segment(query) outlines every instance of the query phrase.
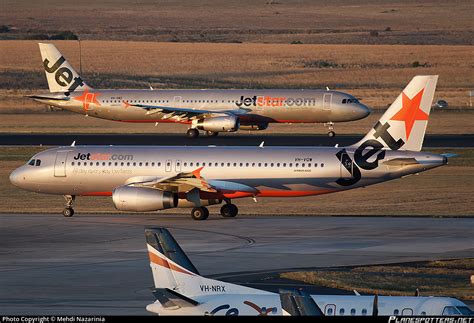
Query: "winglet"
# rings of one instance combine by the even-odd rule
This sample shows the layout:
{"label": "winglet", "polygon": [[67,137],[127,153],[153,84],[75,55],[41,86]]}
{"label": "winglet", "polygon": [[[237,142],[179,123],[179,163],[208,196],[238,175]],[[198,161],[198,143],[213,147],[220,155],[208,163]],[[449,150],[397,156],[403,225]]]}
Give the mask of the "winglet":
{"label": "winglet", "polygon": [[263,140],[259,146],[259,148],[264,148],[264,143],[265,143]]}
{"label": "winglet", "polygon": [[76,141],[73,141],[71,145],[71,147],[75,147],[75,145]]}

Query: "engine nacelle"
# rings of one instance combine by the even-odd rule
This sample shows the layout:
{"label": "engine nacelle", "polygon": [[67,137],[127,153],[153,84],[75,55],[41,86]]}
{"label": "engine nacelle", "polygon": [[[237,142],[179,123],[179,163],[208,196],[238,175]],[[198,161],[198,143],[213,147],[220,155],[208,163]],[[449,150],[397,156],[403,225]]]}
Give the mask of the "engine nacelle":
{"label": "engine nacelle", "polygon": [[203,119],[196,122],[196,128],[205,131],[222,132],[224,131],[229,132],[237,131],[240,125],[238,117],[233,116],[223,116],[219,117],[216,117]]}
{"label": "engine nacelle", "polygon": [[112,194],[113,203],[116,209],[123,211],[142,212],[162,210],[176,207],[178,204],[178,198],[177,194],[171,192],[158,190],[150,188],[127,186],[122,186],[115,189]]}
{"label": "engine nacelle", "polygon": [[222,203],[222,200],[216,199],[200,199],[199,201],[199,205],[196,205],[196,203],[189,201],[185,199],[179,199],[177,207],[180,208],[191,208],[205,206],[218,204]]}
{"label": "engine nacelle", "polygon": [[240,125],[239,129],[242,130],[249,130],[251,131],[264,130],[268,128],[268,123],[259,123],[259,124],[241,125]]}

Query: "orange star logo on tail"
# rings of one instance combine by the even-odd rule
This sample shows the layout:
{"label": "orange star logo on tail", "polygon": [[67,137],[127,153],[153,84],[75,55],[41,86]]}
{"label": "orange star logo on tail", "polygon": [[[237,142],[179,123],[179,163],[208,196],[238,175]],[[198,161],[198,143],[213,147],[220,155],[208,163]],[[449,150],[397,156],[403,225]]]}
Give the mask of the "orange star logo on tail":
{"label": "orange star logo on tail", "polygon": [[79,101],[83,103],[83,108],[86,113],[88,112],[89,106],[91,104],[93,104],[100,105],[100,104],[97,99],[97,97],[101,94],[97,92],[93,93],[89,92],[88,88],[86,88],[82,94],[82,95],[74,97],[73,99],[77,101]]}
{"label": "orange star logo on tail", "polygon": [[402,121],[405,122],[406,139],[408,140],[415,122],[419,120],[428,120],[428,114],[420,109],[421,100],[423,95],[424,89],[423,89],[411,99],[406,95],[402,91],[402,107],[390,120]]}

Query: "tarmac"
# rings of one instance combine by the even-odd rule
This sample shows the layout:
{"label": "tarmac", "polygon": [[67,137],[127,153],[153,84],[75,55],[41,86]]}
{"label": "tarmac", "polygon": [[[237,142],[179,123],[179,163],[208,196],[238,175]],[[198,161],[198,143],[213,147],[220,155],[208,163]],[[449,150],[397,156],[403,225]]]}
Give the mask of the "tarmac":
{"label": "tarmac", "polygon": [[472,257],[474,253],[474,218],[360,217],[251,216],[232,219],[212,217],[205,221],[193,221],[188,216],[168,215],[164,213],[121,215],[78,214],[69,219],[56,214],[0,214],[0,314],[61,315],[73,314],[106,315],[146,315],[145,306],[155,300],[151,292],[153,282],[145,247],[144,227],[168,227],[201,274],[241,283],[251,283],[253,275],[261,281],[264,274],[303,268],[392,263],[428,260]]}
{"label": "tarmac", "polygon": [[[12,133],[4,133],[0,135],[0,145],[42,145],[53,146],[70,145],[75,141],[76,145],[184,145],[200,146],[215,145],[226,146],[259,146],[263,140],[266,146],[333,146],[337,144],[340,146],[352,145],[363,138],[359,135],[336,135],[333,139],[325,135],[304,135],[270,134],[266,135],[256,134],[244,135],[246,134],[221,134],[217,137],[207,137],[203,135],[197,138],[188,138],[183,134],[77,134],[73,133],[67,134],[34,134]],[[467,134],[463,135],[427,135],[424,141],[423,148],[429,148],[449,147],[454,148],[469,148],[474,147],[474,134]]]}

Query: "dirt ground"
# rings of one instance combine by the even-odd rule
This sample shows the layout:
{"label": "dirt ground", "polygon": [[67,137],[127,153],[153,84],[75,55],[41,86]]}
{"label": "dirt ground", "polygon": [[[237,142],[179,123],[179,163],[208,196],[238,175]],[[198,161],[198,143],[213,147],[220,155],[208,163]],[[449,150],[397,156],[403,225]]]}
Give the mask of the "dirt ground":
{"label": "dirt ground", "polygon": [[232,42],[289,43],[293,42],[312,43],[402,44],[473,44],[472,3],[468,0],[447,1],[437,0],[427,0],[420,2],[405,0],[388,1],[384,0],[361,0],[356,2],[349,0],[326,1],[318,0],[243,0],[239,1],[211,0],[196,1],[190,0],[113,0],[91,0],[75,1],[53,0],[1,0],[0,5],[0,21],[11,28],[10,32],[0,33],[0,39],[35,39],[47,37],[68,29],[85,39],[170,41],[177,42]]}

